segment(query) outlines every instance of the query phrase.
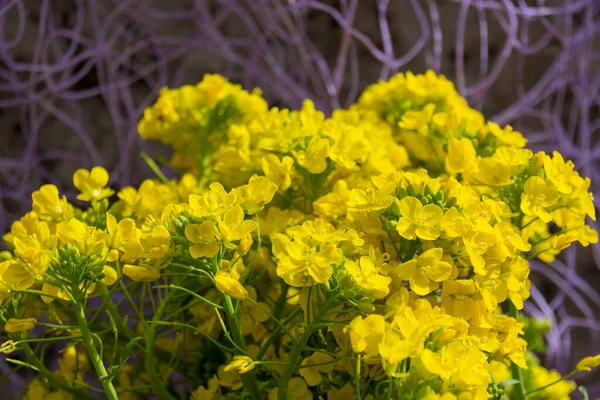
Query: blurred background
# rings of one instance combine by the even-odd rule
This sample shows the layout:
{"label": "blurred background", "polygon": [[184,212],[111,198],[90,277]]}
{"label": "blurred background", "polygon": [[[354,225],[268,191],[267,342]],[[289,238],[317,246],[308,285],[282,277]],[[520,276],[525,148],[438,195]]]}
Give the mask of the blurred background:
{"label": "blurred background", "polygon": [[[246,0],[0,0],[0,231],[5,232],[12,221],[30,209],[32,191],[44,183],[53,183],[70,196],[73,192],[71,177],[76,168],[102,165],[110,171],[113,187],[138,184],[142,178],[153,176],[138,154],[143,151],[155,154],[166,150],[140,140],[136,126],[144,108],[154,102],[161,87],[197,83],[206,72],[219,73],[249,89],[260,87],[271,106],[297,108],[305,97],[326,113],[352,103],[366,85],[404,71],[423,72],[430,68],[449,77],[470,105],[482,111],[489,120],[512,125],[526,135],[533,150],[558,151],[574,162],[583,175],[591,177],[597,207],[600,201],[600,1],[596,0]],[[573,247],[551,265],[532,262],[532,296],[525,311],[550,321],[553,327],[547,338],[546,366],[566,374],[582,356],[600,352],[600,247]],[[600,375],[588,375],[578,383],[586,384],[593,399],[600,395]],[[16,394],[23,378],[13,376],[0,382],[0,387]],[[0,359],[1,375],[9,368]]]}

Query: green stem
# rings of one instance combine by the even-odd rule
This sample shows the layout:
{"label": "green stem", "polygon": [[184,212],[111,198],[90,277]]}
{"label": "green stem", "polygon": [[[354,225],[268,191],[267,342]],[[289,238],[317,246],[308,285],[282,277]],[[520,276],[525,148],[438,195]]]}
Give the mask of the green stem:
{"label": "green stem", "polygon": [[[159,325],[155,323],[150,323],[148,327],[146,345],[146,368],[150,376],[151,381],[153,384],[154,388],[159,396],[164,399],[174,399],[170,392],[166,388],[163,381],[158,372],[156,365],[154,350],[154,346],[157,334],[157,330]],[[152,322],[160,321],[162,316],[166,310],[167,305],[173,292],[169,292],[160,304],[153,318]]]}
{"label": "green stem", "polygon": [[92,336],[88,326],[87,320],[85,314],[84,308],[80,301],[75,303],[77,320],[80,328],[83,343],[88,357],[94,367],[108,400],[118,400],[119,398],[111,379],[107,379],[108,374],[101,357],[93,342]]}
{"label": "green stem", "polygon": [[280,377],[278,391],[278,400],[289,400],[288,385],[296,369],[296,364],[309,339],[314,332],[314,327],[309,326],[305,329],[304,333],[300,339],[292,349],[287,360],[288,366]]}
{"label": "green stem", "polygon": [[[511,372],[513,379],[519,380],[519,384],[514,385],[514,400],[527,400],[527,395],[523,378],[522,368],[513,362],[511,364]],[[518,320],[518,311],[512,302],[510,305],[509,315],[514,318]]]}
{"label": "green stem", "polygon": [[[223,293],[223,301],[227,317],[234,342],[244,351],[246,350],[245,345],[244,337],[238,322],[231,298]],[[260,389],[256,378],[255,371],[250,371],[240,376],[245,387],[250,394],[252,399],[257,400],[262,400]]]}
{"label": "green stem", "polygon": [[563,377],[551,383],[541,387],[532,390],[526,393],[526,395],[530,395],[539,391],[545,390],[546,389],[564,380],[568,379],[574,375],[579,371],[575,370],[569,373]]}
{"label": "green stem", "polygon": [[318,326],[321,320],[328,311],[332,302],[338,297],[334,296],[327,301],[315,316],[313,321],[306,327],[302,336],[291,349],[287,362],[288,362],[288,366],[280,377],[278,389],[278,400],[289,400],[289,395],[288,386],[289,382],[297,368],[297,362],[301,354],[306,348],[306,344],[314,332],[318,330]]}

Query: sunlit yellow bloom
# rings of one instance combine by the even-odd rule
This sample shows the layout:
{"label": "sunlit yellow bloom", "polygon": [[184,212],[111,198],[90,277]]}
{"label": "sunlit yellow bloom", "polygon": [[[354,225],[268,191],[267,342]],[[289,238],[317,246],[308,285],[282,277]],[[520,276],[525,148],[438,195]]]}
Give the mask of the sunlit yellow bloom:
{"label": "sunlit yellow bloom", "polygon": [[398,206],[402,215],[397,224],[396,229],[401,236],[407,239],[412,240],[417,237],[424,240],[434,240],[438,238],[440,234],[439,227],[443,213],[441,209],[436,205],[428,204],[424,206],[417,198],[408,196],[398,202]]}
{"label": "sunlit yellow bloom", "polygon": [[527,215],[539,217],[543,222],[547,223],[552,220],[552,216],[548,210],[550,207],[555,206],[558,199],[558,192],[554,186],[548,184],[541,178],[537,176],[533,176],[528,179],[525,184],[520,206],[522,211]]}
{"label": "sunlit yellow bloom", "polygon": [[235,206],[229,210],[224,214],[219,222],[219,228],[220,234],[226,243],[237,241],[256,229],[257,226],[255,222],[251,220],[244,220],[244,212],[240,206]]}
{"label": "sunlit yellow bloom", "polygon": [[244,201],[242,205],[247,214],[252,215],[262,210],[266,204],[272,201],[274,195],[277,191],[277,185],[272,182],[267,178],[255,175],[250,178],[248,185],[242,188],[241,195],[243,197]]}
{"label": "sunlit yellow bloom", "polygon": [[514,182],[511,179],[511,170],[508,164],[493,158],[483,158],[478,161],[476,177],[480,182],[493,187],[498,186],[505,186]]}
{"label": "sunlit yellow bloom", "polygon": [[571,185],[571,180],[574,175],[574,164],[570,161],[565,162],[561,154],[555,151],[551,157],[546,155],[544,159],[544,168],[546,176],[559,192],[567,194],[571,193],[573,189]]}
{"label": "sunlit yellow bloom", "polygon": [[372,314],[365,318],[358,316],[353,319],[349,325],[349,331],[352,348],[355,353],[361,353],[363,352],[367,355],[377,355],[379,352],[379,344],[383,339],[385,331],[385,320],[383,316]]}
{"label": "sunlit yellow bloom", "polygon": [[422,296],[426,295],[431,292],[432,282],[441,282],[448,278],[452,272],[452,265],[442,260],[443,252],[442,248],[435,248],[426,251],[418,257],[400,265],[394,271],[401,279],[409,281],[412,290],[416,293]]}
{"label": "sunlit yellow bloom", "polygon": [[291,176],[291,172],[294,161],[291,157],[285,156],[280,160],[275,154],[269,154],[262,159],[262,169],[269,181],[278,186],[278,190],[283,191],[289,188],[292,182]]}
{"label": "sunlit yellow bloom", "polygon": [[311,140],[305,153],[303,150],[297,154],[297,163],[313,174],[319,174],[325,171],[327,167],[327,163],[326,159],[329,151],[329,140],[315,135]]}
{"label": "sunlit yellow bloom", "polygon": [[391,278],[379,274],[377,269],[372,259],[367,256],[363,256],[358,263],[351,260],[347,260],[344,265],[344,266],[357,285],[362,289],[365,295],[378,299],[385,298],[389,292],[389,285],[391,282]]}
{"label": "sunlit yellow bloom", "polygon": [[77,195],[77,199],[85,201],[100,200],[109,197],[114,194],[114,190],[105,187],[109,180],[109,175],[105,169],[97,166],[93,168],[89,171],[85,169],[80,169],[75,172],[73,176],[73,181],[74,185],[81,193]]}
{"label": "sunlit yellow bloom", "polygon": [[33,209],[41,219],[59,220],[72,218],[73,214],[73,208],[67,201],[65,197],[59,198],[58,188],[52,184],[42,185],[38,191],[33,192],[32,197],[32,207]]}
{"label": "sunlit yellow bloom", "polygon": [[185,236],[192,244],[189,249],[190,255],[194,258],[206,257],[210,258],[214,256],[218,253],[219,247],[216,237],[217,231],[213,221],[206,220],[200,224],[188,224],[185,228]]}
{"label": "sunlit yellow bloom", "polygon": [[471,141],[465,138],[459,139],[452,138],[448,143],[448,153],[445,166],[447,171],[454,174],[461,173],[475,166],[476,158],[476,152]]}

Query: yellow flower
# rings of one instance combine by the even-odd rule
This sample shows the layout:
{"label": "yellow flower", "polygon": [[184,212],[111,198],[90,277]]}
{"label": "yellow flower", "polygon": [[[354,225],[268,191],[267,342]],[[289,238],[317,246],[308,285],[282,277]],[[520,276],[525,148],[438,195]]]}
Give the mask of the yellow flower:
{"label": "yellow flower", "polygon": [[[315,352],[311,356],[304,359],[301,365],[306,367],[299,369],[299,373],[305,380],[309,386],[316,386],[320,384],[322,380],[321,373],[329,374],[334,368],[333,358],[325,353]],[[309,367],[307,366],[314,364],[314,366]]]}
{"label": "yellow flower", "polygon": [[267,304],[263,302],[259,302],[255,303],[257,299],[257,294],[256,289],[252,286],[248,286],[247,291],[248,292],[247,297],[254,301],[245,301],[241,304],[240,323],[243,335],[247,335],[251,333],[256,334],[256,328],[262,326],[261,324],[269,320],[269,314],[262,310],[267,310],[271,311],[271,307]]}
{"label": "yellow flower", "polygon": [[284,156],[281,160],[274,154],[269,154],[262,159],[262,168],[268,180],[278,186],[278,190],[283,191],[289,188],[292,182],[291,177],[291,172],[294,161],[290,156]]}
{"label": "yellow flower", "polygon": [[8,286],[9,289],[20,290],[25,290],[32,286],[35,281],[35,276],[30,271],[24,263],[18,260],[11,259],[0,262],[0,284],[3,286]]}
{"label": "yellow flower", "polygon": [[206,220],[200,224],[188,224],[185,228],[185,237],[193,244],[189,247],[190,255],[194,258],[198,258],[205,257],[210,258],[216,255],[219,250],[219,245],[216,239],[217,230],[213,221]]}
{"label": "yellow flower", "polygon": [[228,372],[231,371],[237,371],[239,374],[243,374],[251,370],[255,367],[254,361],[250,357],[241,355],[236,355],[233,359],[226,367],[225,365],[224,371]]}
{"label": "yellow flower", "polygon": [[141,282],[150,282],[158,280],[160,277],[160,270],[157,268],[145,265],[137,265],[125,264],[123,268],[123,274],[127,276],[134,281]]}
{"label": "yellow flower", "polygon": [[102,283],[108,286],[110,286],[117,282],[118,276],[118,275],[115,269],[109,266],[105,265],[104,268],[105,276],[102,280]]}
{"label": "yellow flower", "polygon": [[390,291],[389,286],[391,282],[391,278],[381,275],[375,265],[372,258],[368,256],[362,256],[360,259],[359,264],[351,260],[347,260],[344,265],[344,266],[359,288],[361,288],[365,295],[377,299],[381,299],[386,297]]}
{"label": "yellow flower", "polygon": [[544,158],[544,168],[546,176],[559,192],[567,194],[571,193],[573,189],[570,183],[574,175],[574,164],[570,161],[565,162],[561,154],[555,151],[553,153],[553,157],[546,155]]}
{"label": "yellow flower", "polygon": [[57,187],[50,184],[41,186],[39,190],[32,193],[32,208],[41,219],[58,221],[56,220],[70,219],[73,215],[73,208],[67,201],[65,197],[59,198],[59,192]]}
{"label": "yellow flower", "polygon": [[240,300],[245,300],[248,295],[247,291],[236,279],[232,278],[230,274],[224,271],[218,271],[215,275],[215,283],[217,288],[227,295],[233,298]]}
{"label": "yellow flower", "polygon": [[349,325],[349,332],[352,348],[355,353],[364,353],[369,356],[373,356],[379,354],[379,345],[382,341],[384,336],[386,326],[384,317],[380,315],[372,314],[363,319],[360,315],[354,318]]}
{"label": "yellow flower", "polygon": [[424,252],[415,259],[413,259],[398,266],[395,271],[401,279],[409,281],[411,289],[419,295],[423,296],[431,293],[431,288],[437,286],[430,283],[433,282],[441,282],[449,278],[452,272],[452,266],[449,262],[442,261],[443,251],[441,248],[434,248]]}
{"label": "yellow flower", "polygon": [[535,364],[531,366],[531,372],[533,379],[532,389],[539,388],[552,384],[552,385],[542,390],[537,392],[529,398],[543,400],[568,400],[572,397],[568,395],[575,390],[577,386],[575,382],[567,380],[561,380],[561,374],[555,370],[549,370],[539,365]]}
{"label": "yellow flower", "polygon": [[476,152],[470,139],[463,138],[461,139],[451,138],[448,144],[448,154],[445,162],[446,170],[450,173],[455,174],[464,172],[474,167],[476,160]]}
{"label": "yellow flower", "polygon": [[378,350],[382,358],[383,366],[385,371],[389,376],[393,376],[396,370],[396,368],[399,362],[411,356],[411,355],[416,349],[416,344],[408,340],[403,339],[399,332],[392,331],[387,331],[378,346]]}
{"label": "yellow flower", "polygon": [[262,210],[266,204],[272,201],[274,195],[277,191],[277,185],[272,182],[267,178],[255,175],[251,177],[247,186],[242,187],[242,196],[244,200],[242,206],[248,215],[252,215]]}
{"label": "yellow flower", "polygon": [[578,362],[575,369],[578,371],[589,371],[594,368],[600,365],[600,354],[593,356],[589,356],[584,358]]}
{"label": "yellow flower", "polygon": [[487,127],[490,133],[491,133],[501,142],[505,145],[517,148],[521,148],[526,145],[527,141],[520,132],[514,131],[512,127],[508,125],[501,129],[498,124],[493,122],[488,122]]}
{"label": "yellow flower", "polygon": [[478,161],[476,177],[480,182],[490,186],[505,186],[514,182],[511,179],[511,168],[506,164],[493,158],[483,158]]}
{"label": "yellow flower", "polygon": [[220,183],[216,182],[210,185],[210,191],[204,195],[190,194],[189,197],[189,204],[194,216],[200,217],[217,216],[224,213],[236,203],[236,195],[233,193],[227,193],[224,188]]}
{"label": "yellow flower", "polygon": [[339,389],[335,387],[330,388],[327,392],[327,400],[356,400],[357,396],[353,386],[349,383],[347,383]]}
{"label": "yellow flower", "polygon": [[148,233],[141,235],[140,242],[143,247],[145,257],[156,259],[160,259],[166,256],[169,252],[171,248],[171,238],[167,229],[162,226],[158,225],[153,227]]}
{"label": "yellow flower", "polygon": [[75,172],[73,176],[73,181],[74,185],[81,193],[77,195],[77,199],[85,201],[100,200],[109,197],[114,194],[114,190],[105,187],[109,180],[109,175],[105,169],[97,166],[90,171],[84,169],[80,169]]}
{"label": "yellow flower", "polygon": [[235,206],[228,210],[222,217],[219,222],[219,229],[221,236],[225,242],[226,246],[230,242],[239,240],[256,229],[257,226],[255,222],[250,220],[244,220],[244,212],[240,206]]}
{"label": "yellow flower", "polygon": [[35,318],[31,318],[21,319],[10,318],[5,325],[5,330],[9,333],[23,332],[28,331],[34,328],[37,321]]}
{"label": "yellow flower", "polygon": [[558,197],[558,192],[553,185],[549,185],[541,178],[537,176],[531,176],[526,182],[524,186],[524,192],[522,195],[520,207],[523,212],[526,215],[539,217],[543,222],[547,223],[552,220],[552,216],[548,210],[548,208],[556,204]]}
{"label": "yellow flower", "polygon": [[406,239],[413,240],[417,237],[424,240],[434,240],[438,238],[440,234],[439,226],[441,221],[443,212],[441,208],[432,204],[423,205],[417,198],[409,196],[398,201],[398,206],[402,215],[397,224],[396,228],[399,234]]}
{"label": "yellow flower", "polygon": [[394,199],[393,195],[396,189],[394,182],[389,182],[379,189],[365,188],[367,189],[358,188],[352,189],[346,204],[347,208],[352,211],[374,211],[383,210],[390,206],[393,203]]}
{"label": "yellow flower", "polygon": [[327,284],[333,272],[332,265],[341,263],[342,259],[341,251],[335,245],[330,245],[320,249],[301,241],[295,241],[288,244],[285,248],[285,253],[281,256],[277,265],[277,274],[288,284],[295,287],[308,286],[319,284]]}
{"label": "yellow flower", "polygon": [[319,174],[325,171],[327,167],[327,157],[330,147],[329,140],[318,136],[313,136],[307,148],[306,152],[302,151],[298,152],[297,159],[298,164],[313,174]]}
{"label": "yellow flower", "polygon": [[125,218],[118,222],[112,214],[106,212],[106,221],[107,231],[110,237],[107,242],[110,248],[121,249],[126,246],[132,241],[136,240],[135,233],[136,235],[136,225],[134,220],[130,218]]}
{"label": "yellow flower", "polygon": [[[306,383],[301,377],[295,377],[290,380],[288,386],[289,400],[313,400],[313,394],[309,389]],[[268,400],[277,400],[279,391],[278,388],[272,388],[268,395]]]}

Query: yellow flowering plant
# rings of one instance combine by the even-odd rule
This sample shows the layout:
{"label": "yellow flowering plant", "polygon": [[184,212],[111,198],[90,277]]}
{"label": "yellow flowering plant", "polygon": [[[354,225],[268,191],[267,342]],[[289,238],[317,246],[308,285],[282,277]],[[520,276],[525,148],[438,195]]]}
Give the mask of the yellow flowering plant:
{"label": "yellow flowering plant", "polygon": [[[566,377],[542,367],[533,352],[543,350],[544,324],[519,314],[529,295],[529,259],[551,260],[575,241],[584,246],[598,242],[598,234],[585,223],[595,217],[589,178],[580,177],[573,164],[558,154],[532,153],[521,133],[488,121],[462,99],[448,80],[429,71],[423,75],[401,74],[368,87],[356,103],[327,117],[307,99],[299,110],[269,108],[258,90],[251,93],[217,75],[207,75],[199,85],[163,90],[155,104],[146,110],[138,128],[143,138],[161,141],[175,150],[169,164],[182,175],[169,181],[151,157],[143,156],[159,178],[113,192],[106,169],[76,170],[72,180],[87,208],[73,206],[53,185],[45,185],[32,194],[33,207],[3,238],[9,250],[0,255],[0,319],[7,341],[0,347],[9,362],[33,369],[40,375],[29,384],[24,398],[199,399],[360,399],[566,399],[576,386],[566,378],[599,365],[598,355],[587,357]],[[51,345],[63,354],[57,369],[52,369],[44,356]],[[9,356],[22,351],[24,361]]]}

